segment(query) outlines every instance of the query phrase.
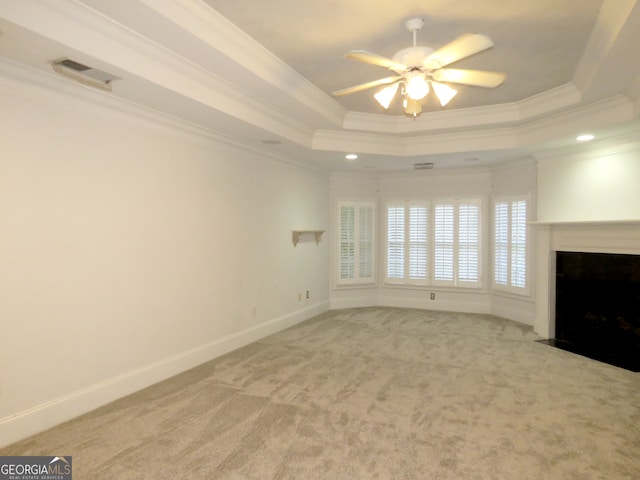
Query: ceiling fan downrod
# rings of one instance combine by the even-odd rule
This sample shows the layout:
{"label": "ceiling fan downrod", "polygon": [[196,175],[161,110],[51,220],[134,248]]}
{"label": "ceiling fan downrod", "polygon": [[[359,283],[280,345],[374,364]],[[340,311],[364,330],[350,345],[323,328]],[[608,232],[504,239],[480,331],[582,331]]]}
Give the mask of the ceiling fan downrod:
{"label": "ceiling fan downrod", "polygon": [[406,21],[405,25],[408,31],[412,34],[413,40],[413,47],[417,47],[417,33],[424,25],[424,19],[420,18],[413,18]]}

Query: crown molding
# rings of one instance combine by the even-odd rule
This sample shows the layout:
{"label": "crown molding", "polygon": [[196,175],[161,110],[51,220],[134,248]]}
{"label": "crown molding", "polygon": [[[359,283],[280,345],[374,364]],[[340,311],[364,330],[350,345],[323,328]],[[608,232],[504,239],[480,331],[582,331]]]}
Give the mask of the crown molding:
{"label": "crown molding", "polygon": [[0,88],[26,92],[29,96],[41,98],[45,101],[59,102],[62,100],[76,102],[76,106],[82,109],[96,112],[101,115],[108,112],[124,115],[129,119],[145,124],[172,134],[180,134],[231,147],[259,156],[263,159],[309,171],[327,178],[330,172],[305,162],[299,161],[255,146],[238,139],[163,112],[157,111],[111,94],[111,93],[71,82],[64,78],[35,69],[0,57]]}
{"label": "crown molding", "polygon": [[[165,0],[161,2],[154,0],[137,0],[212,48],[218,51],[236,63],[287,94],[335,125],[341,125],[347,111],[344,107],[298,73],[255,40],[213,9],[203,2],[178,0]],[[297,85],[294,90],[291,85]]]}
{"label": "crown molding", "polygon": [[401,156],[412,156],[459,152],[500,150],[524,147],[553,140],[563,135],[573,135],[585,129],[591,129],[630,121],[635,118],[634,103],[623,94],[572,110],[538,118],[529,122],[501,128],[489,128],[403,137],[371,133],[347,131],[317,130],[313,136],[312,145],[313,150],[346,151],[354,151],[365,153]]}
{"label": "crown molding", "polygon": [[482,126],[512,122],[519,120],[518,108],[513,104],[502,104],[489,106],[445,111],[424,113],[415,119],[402,115],[371,114],[349,111],[346,116],[342,125],[345,129],[372,132],[381,132],[402,135],[413,134],[423,132],[439,132],[448,130]]}
{"label": "crown molding", "polygon": [[26,29],[36,32],[99,61],[107,70],[115,68],[169,90],[193,101],[231,116],[302,145],[310,146],[312,130],[293,118],[277,111],[257,97],[244,91],[236,84],[229,82],[158,44],[115,22],[89,7],[70,0],[43,0],[37,3],[32,0],[21,0],[8,3],[0,1],[0,15]]}
{"label": "crown molding", "polygon": [[532,155],[526,156],[510,160],[497,164],[492,165],[489,167],[492,172],[501,172],[513,170],[518,170],[528,168],[535,169],[537,165],[537,161]]}
{"label": "crown molding", "polygon": [[518,133],[520,146],[526,146],[541,143],[564,136],[576,135],[584,131],[632,121],[635,117],[633,102],[627,97],[623,95],[619,95],[568,111],[536,120],[520,127]]}
{"label": "crown molding", "polygon": [[564,109],[576,106],[581,102],[582,97],[577,87],[572,83],[568,83],[524,99],[516,103],[520,118],[519,120],[528,121],[538,117],[545,116]]}
{"label": "crown molding", "polygon": [[424,113],[414,120],[404,116],[348,112],[344,118],[343,127],[350,130],[399,134],[413,134],[423,132],[437,132],[449,130],[460,130],[464,128],[482,128],[523,122],[579,104],[581,96],[575,85],[568,83],[555,88],[516,102],[489,106]]}
{"label": "crown molding", "polygon": [[545,150],[537,152],[532,155],[538,162],[579,156],[581,158],[600,158],[607,155],[612,155],[630,152],[636,152],[640,151],[640,131],[634,131],[599,140],[595,140],[585,143],[581,143],[566,147]]}

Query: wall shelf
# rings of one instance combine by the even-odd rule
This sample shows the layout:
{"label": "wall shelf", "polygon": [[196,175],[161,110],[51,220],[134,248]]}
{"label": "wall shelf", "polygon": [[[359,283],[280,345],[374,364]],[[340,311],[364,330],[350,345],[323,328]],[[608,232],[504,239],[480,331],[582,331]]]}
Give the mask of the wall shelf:
{"label": "wall shelf", "polygon": [[315,243],[318,245],[325,230],[292,230],[292,240],[294,247],[297,245],[300,239],[301,235],[308,234],[313,234],[315,237]]}

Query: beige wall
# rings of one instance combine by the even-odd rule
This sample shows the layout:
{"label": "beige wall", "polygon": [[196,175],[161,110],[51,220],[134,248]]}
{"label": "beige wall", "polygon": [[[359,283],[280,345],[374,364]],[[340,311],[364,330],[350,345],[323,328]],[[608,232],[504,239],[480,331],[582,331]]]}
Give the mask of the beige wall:
{"label": "beige wall", "polygon": [[[328,229],[329,177],[208,137],[141,119],[134,115],[0,75],[0,303],[2,310],[0,344],[0,445],[45,428],[322,311],[328,308],[328,244],[304,241],[293,247],[291,229]],[[299,300],[298,293],[310,290],[310,299]]]}

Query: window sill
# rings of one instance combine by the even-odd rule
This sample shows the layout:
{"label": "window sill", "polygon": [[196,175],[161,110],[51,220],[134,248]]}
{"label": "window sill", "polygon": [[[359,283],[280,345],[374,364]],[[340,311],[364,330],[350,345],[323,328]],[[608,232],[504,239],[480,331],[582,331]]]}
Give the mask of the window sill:
{"label": "window sill", "polygon": [[335,290],[341,290],[362,289],[371,289],[376,288],[379,286],[375,283],[367,283],[365,284],[342,284],[334,285],[332,289]]}
{"label": "window sill", "polygon": [[494,288],[490,293],[494,295],[506,298],[532,303],[535,301],[532,296],[528,291],[526,292],[520,293],[509,291],[502,290]]}

